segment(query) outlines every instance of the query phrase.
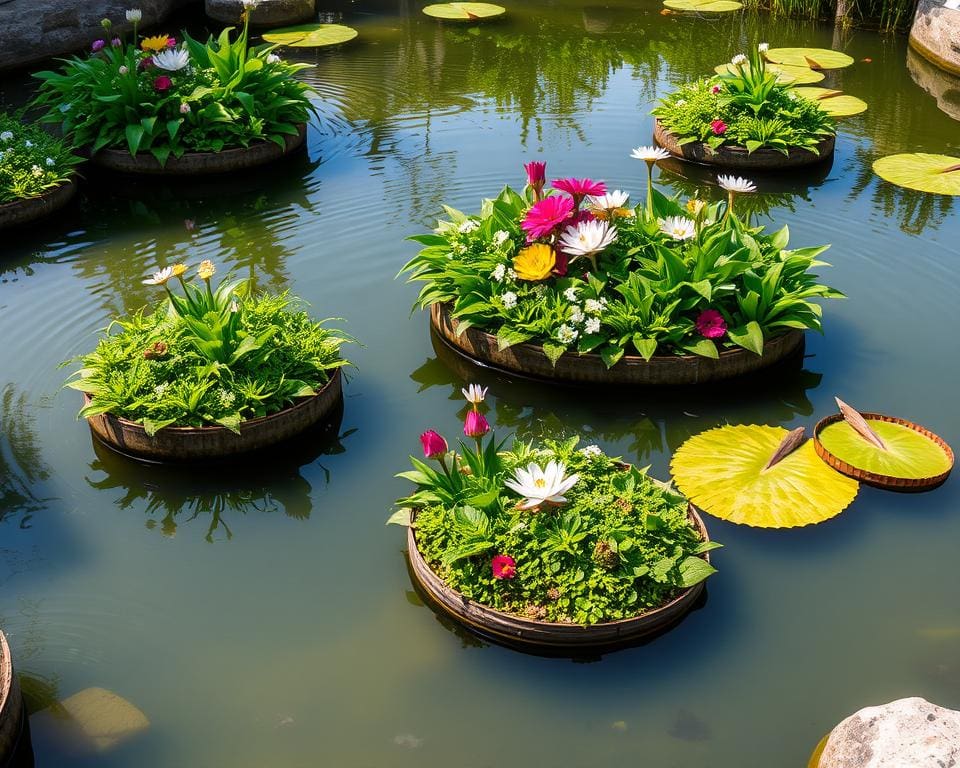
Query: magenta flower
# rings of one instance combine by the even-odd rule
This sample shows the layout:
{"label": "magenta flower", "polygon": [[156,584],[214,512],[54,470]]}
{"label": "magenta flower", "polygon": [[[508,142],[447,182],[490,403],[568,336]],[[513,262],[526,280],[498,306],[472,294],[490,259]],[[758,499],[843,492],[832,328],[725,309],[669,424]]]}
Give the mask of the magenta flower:
{"label": "magenta flower", "polygon": [[546,181],[545,172],[545,167],[546,163],[542,161],[532,161],[523,165],[527,175],[527,184],[532,187],[542,189]]}
{"label": "magenta flower", "polygon": [[151,68],[154,64],[153,62],[153,58],[148,56],[140,60],[139,66],[145,69]]}
{"label": "magenta flower", "polygon": [[718,119],[711,122],[711,128],[714,134],[719,136],[725,133],[728,127],[723,121]]}
{"label": "magenta flower", "polygon": [[106,41],[103,39],[96,39],[91,45],[91,50],[95,53],[101,51],[106,45]]}
{"label": "magenta flower", "polygon": [[440,434],[433,430],[428,430],[421,434],[420,439],[422,445],[425,458],[430,459],[439,459],[446,455],[448,449],[448,445],[446,441]]}
{"label": "magenta flower", "polygon": [[722,337],[726,334],[727,328],[726,322],[720,312],[714,309],[707,309],[700,313],[695,322],[697,331],[704,337],[708,339],[717,339]]}
{"label": "magenta flower", "polygon": [[719,85],[713,85],[711,88],[711,93],[715,94],[720,93],[721,89]]}
{"label": "magenta flower", "polygon": [[165,75],[162,75],[155,78],[153,85],[155,90],[162,93],[168,90],[172,87],[172,82],[171,78]]}
{"label": "magenta flower", "polygon": [[172,36],[168,36],[167,43],[166,42],[167,48],[175,48],[177,44],[177,42],[176,38]]}
{"label": "magenta flower", "polygon": [[604,182],[596,182],[590,179],[567,178],[552,181],[552,187],[557,190],[565,192],[573,197],[576,204],[579,205],[580,201],[586,196],[599,196],[606,193],[606,187]]}
{"label": "magenta flower", "polygon": [[472,409],[467,415],[464,425],[464,434],[468,437],[479,439],[487,434],[490,430],[489,424],[483,414]]}
{"label": "magenta flower", "polygon": [[557,195],[552,195],[538,201],[527,211],[521,226],[527,234],[527,240],[531,241],[548,236],[558,228],[567,223],[574,211],[574,201],[569,198]]}
{"label": "magenta flower", "polygon": [[568,271],[569,257],[563,250],[557,250],[556,253],[555,265],[552,273],[558,277],[565,277]]}
{"label": "magenta flower", "polygon": [[508,555],[498,554],[492,558],[491,565],[494,578],[498,580],[511,579],[516,576],[516,564],[514,559]]}

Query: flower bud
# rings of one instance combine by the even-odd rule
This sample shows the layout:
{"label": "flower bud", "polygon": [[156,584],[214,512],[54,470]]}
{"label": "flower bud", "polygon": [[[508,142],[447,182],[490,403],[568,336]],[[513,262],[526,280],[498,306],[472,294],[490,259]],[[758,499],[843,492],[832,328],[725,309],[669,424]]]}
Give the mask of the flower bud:
{"label": "flower bud", "polygon": [[480,438],[486,435],[490,430],[489,424],[483,414],[475,410],[471,410],[467,415],[464,426],[464,433],[467,437],[476,438]]}
{"label": "flower bud", "polygon": [[421,434],[420,438],[425,458],[430,459],[438,459],[444,456],[448,450],[448,445],[446,441],[440,434],[433,430],[428,430]]}

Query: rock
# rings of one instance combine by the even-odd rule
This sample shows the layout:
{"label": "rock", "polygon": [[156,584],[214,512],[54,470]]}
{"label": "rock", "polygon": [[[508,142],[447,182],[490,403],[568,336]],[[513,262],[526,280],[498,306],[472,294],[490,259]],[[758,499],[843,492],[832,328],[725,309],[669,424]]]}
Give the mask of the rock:
{"label": "rock", "polygon": [[955,74],[960,74],[960,0],[919,0],[909,38],[910,45],[923,56],[939,67]]}
{"label": "rock", "polygon": [[[911,48],[908,48],[906,62],[908,71],[915,82],[936,100],[938,108],[953,119],[960,121],[960,75],[954,75],[934,65]],[[921,635],[929,639],[938,639],[944,637],[960,637],[960,628],[922,629]]]}
{"label": "rock", "polygon": [[163,21],[173,9],[184,4],[190,0],[0,0],[0,70],[18,68],[55,56],[59,56],[87,49],[94,40],[103,37],[104,31],[100,25],[101,19],[110,18],[118,31],[131,28],[125,19],[125,10],[138,6],[142,12],[141,29]]}
{"label": "rock", "polygon": [[[316,0],[261,0],[253,12],[250,19],[251,26],[260,27],[277,27],[315,20],[316,13]],[[205,0],[206,13],[210,18],[225,24],[239,24],[242,7],[242,0]]]}
{"label": "rock", "polygon": [[818,768],[943,768],[960,767],[960,712],[940,707],[918,697],[897,700],[885,705],[864,708],[844,720],[830,733],[819,760]]}

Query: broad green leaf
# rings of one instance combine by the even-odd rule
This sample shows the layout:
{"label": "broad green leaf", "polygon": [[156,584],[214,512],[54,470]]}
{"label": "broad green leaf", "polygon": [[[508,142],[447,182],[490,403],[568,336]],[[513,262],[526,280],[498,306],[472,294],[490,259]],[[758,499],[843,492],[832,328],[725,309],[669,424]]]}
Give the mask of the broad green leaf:
{"label": "broad green leaf", "polygon": [[893,155],[881,158],[873,163],[873,171],[887,181],[899,186],[930,193],[950,195],[960,195],[960,157],[922,153],[906,153]]}
{"label": "broad green leaf", "polygon": [[859,114],[867,110],[868,106],[866,102],[856,97],[845,94],[841,91],[832,89],[815,87],[801,87],[793,89],[797,95],[816,102],[827,114],[835,118],[847,117]]}
{"label": "broad green leaf", "polygon": [[303,25],[280,28],[266,32],[262,36],[265,41],[279,45],[291,47],[321,47],[340,44],[350,41],[358,36],[357,30],[343,25],[335,24],[307,24]]}
{"label": "broad green leaf", "polygon": [[857,482],[831,469],[816,454],[812,440],[808,440],[771,467],[765,468],[789,432],[784,428],[761,425],[722,426],[703,432],[687,440],[673,456],[671,467],[677,486],[694,504],[713,516],[735,523],[760,527],[783,528],[819,523],[840,513],[855,499],[859,487]]}
{"label": "broad green leaf", "polygon": [[394,524],[409,527],[411,524],[411,518],[412,510],[406,507],[398,510],[391,515],[387,520],[386,525]]}
{"label": "broad green leaf", "polygon": [[669,9],[684,12],[711,13],[726,13],[739,10],[743,7],[741,2],[734,0],[664,0],[664,6]]}
{"label": "broad green leaf", "polygon": [[719,359],[719,354],[715,343],[709,339],[701,339],[694,343],[683,344],[682,346],[685,351],[689,353],[704,357],[715,359]]}
{"label": "broad green leaf", "polygon": [[925,435],[905,425],[865,417],[869,426],[885,444],[883,450],[869,442],[858,433],[844,420],[827,425],[819,434],[820,443],[832,454],[843,461],[859,469],[890,477],[909,479],[919,479],[937,476],[949,470],[952,464],[948,456],[938,444]]}
{"label": "broad green leaf", "polygon": [[758,355],[762,355],[764,342],[763,333],[759,324],[755,321],[750,321],[742,327],[728,329],[728,337],[736,344]]}
{"label": "broad green leaf", "polygon": [[693,556],[689,556],[682,561],[679,565],[679,569],[681,578],[680,585],[683,587],[690,587],[704,580],[717,571],[711,564],[701,557]]}
{"label": "broad green leaf", "polygon": [[850,56],[841,52],[822,48],[803,48],[787,47],[785,48],[771,48],[764,55],[767,60],[776,64],[798,66],[818,70],[841,69],[854,64],[854,59]]}
{"label": "broad green leaf", "polygon": [[493,18],[503,15],[507,10],[502,6],[489,3],[465,2],[451,2],[428,5],[423,9],[423,13],[434,18],[451,21],[472,22]]}

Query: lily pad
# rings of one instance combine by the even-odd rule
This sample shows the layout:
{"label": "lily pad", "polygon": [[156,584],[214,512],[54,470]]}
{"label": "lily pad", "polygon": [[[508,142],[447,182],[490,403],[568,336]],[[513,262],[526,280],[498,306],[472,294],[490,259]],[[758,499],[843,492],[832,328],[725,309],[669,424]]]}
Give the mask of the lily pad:
{"label": "lily pad", "polygon": [[899,186],[930,193],[950,195],[960,195],[960,158],[944,155],[920,153],[895,154],[881,158],[873,163],[873,171],[887,181]]}
{"label": "lily pad", "polygon": [[265,41],[276,44],[291,47],[322,47],[341,44],[350,41],[358,36],[358,31],[345,25],[333,24],[315,24],[309,24],[280,28],[266,32],[262,36]]}
{"label": "lily pad", "polygon": [[867,103],[861,99],[844,93],[843,91],[816,87],[801,87],[793,89],[800,96],[815,101],[826,113],[835,118],[841,118],[860,114],[868,109]]}
{"label": "lily pad", "polygon": [[768,61],[781,64],[805,67],[816,70],[844,68],[853,64],[855,60],[850,56],[841,52],[822,48],[787,48],[770,48],[764,55]]}
{"label": "lily pad", "polygon": [[854,500],[860,487],[857,482],[831,469],[817,456],[812,440],[805,438],[802,429],[789,432],[785,428],[762,425],[738,425],[712,429],[689,438],[675,453],[671,465],[676,485],[694,504],[713,516],[735,523],[768,528],[787,528],[819,523],[836,516]]}
{"label": "lily pad", "polygon": [[488,3],[466,2],[451,2],[429,5],[422,10],[424,14],[441,20],[467,22],[475,22],[490,19],[503,15],[507,10],[502,6]]}
{"label": "lily pad", "polygon": [[675,11],[686,12],[709,13],[726,13],[739,10],[743,7],[741,2],[734,0],[664,0],[663,5],[667,8]]}
{"label": "lily pad", "polygon": [[[768,63],[767,70],[777,73],[779,83],[784,84],[799,85],[816,83],[822,81],[825,77],[823,73],[813,70],[806,66],[798,66]],[[737,71],[736,67],[729,62],[718,66],[714,68],[718,74],[733,73]]]}

